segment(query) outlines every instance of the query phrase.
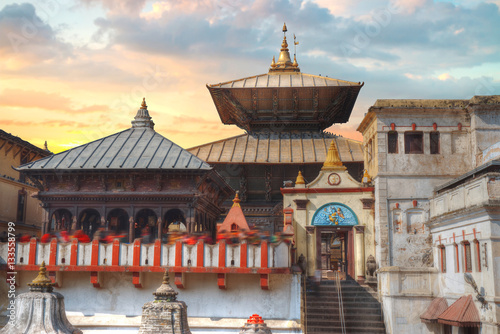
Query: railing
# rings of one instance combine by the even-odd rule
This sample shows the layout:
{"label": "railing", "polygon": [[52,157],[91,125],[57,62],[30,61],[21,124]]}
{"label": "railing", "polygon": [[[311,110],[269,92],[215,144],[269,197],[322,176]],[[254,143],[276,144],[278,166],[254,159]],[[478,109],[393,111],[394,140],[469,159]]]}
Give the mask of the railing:
{"label": "railing", "polygon": [[343,302],[340,276],[338,271],[334,271],[334,276],[335,284],[337,292],[339,307],[339,316],[342,333],[345,334],[346,332]]}
{"label": "railing", "polygon": [[[140,239],[135,240],[132,244],[120,243],[118,239],[109,244],[100,243],[96,240],[89,243],[80,243],[75,239],[68,243],[62,243],[55,239],[48,243],[42,243],[33,238],[29,242],[16,244],[16,253],[15,260],[16,270],[38,270],[40,264],[44,261],[49,272],[68,271],[86,271],[97,276],[97,272],[133,272],[136,277],[142,272],[162,272],[166,270],[176,273],[176,278],[184,273],[216,273],[220,276],[219,287],[225,288],[225,273],[244,273],[261,274],[261,288],[268,289],[268,274],[290,273],[291,262],[290,245],[284,242],[274,243],[263,241],[255,245],[249,244],[244,241],[238,244],[229,245],[222,241],[213,245],[199,241],[192,246],[179,241],[173,244],[162,244],[160,240],[150,244],[142,244]],[[6,265],[7,253],[7,243],[0,243],[0,266]],[[175,282],[182,289],[183,285],[180,278]],[[135,283],[138,288],[140,284],[136,279]]]}

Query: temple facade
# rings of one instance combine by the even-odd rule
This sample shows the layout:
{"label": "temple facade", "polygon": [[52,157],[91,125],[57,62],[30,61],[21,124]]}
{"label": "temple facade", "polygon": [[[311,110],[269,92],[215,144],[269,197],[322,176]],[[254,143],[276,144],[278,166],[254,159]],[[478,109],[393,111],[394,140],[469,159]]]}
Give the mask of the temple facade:
{"label": "temple facade", "polygon": [[153,239],[168,231],[172,224],[177,225],[177,230],[185,230],[191,233],[209,232],[214,237],[216,230],[216,222],[223,209],[219,206],[233,191],[219,175],[208,164],[156,132],[144,100],[133,121],[131,128],[57,154],[20,166],[16,170],[25,174],[39,189],[36,196],[43,204],[45,211],[43,232],[81,230],[91,238],[100,227],[122,235],[127,235],[130,242],[146,233]]}
{"label": "temple facade", "polygon": [[[363,168],[363,159],[362,146],[360,142],[331,134],[323,130],[334,124],[347,122],[359,92],[364,84],[302,73],[295,57],[292,62],[286,37],[287,28],[284,24],[283,31],[284,35],[278,60],[273,59],[268,73],[230,81],[207,85],[222,122],[228,125],[235,124],[247,133],[191,148],[188,151],[212,166],[220,173],[233,189],[239,190],[241,200],[244,205],[244,212],[250,226],[271,232],[276,232],[282,230],[283,197],[280,190],[284,181],[293,181],[300,170],[308,183],[316,178],[326,158],[328,149],[332,141],[336,143],[341,161],[355,179],[361,180]],[[227,209],[233,204],[229,201],[224,204]]]}

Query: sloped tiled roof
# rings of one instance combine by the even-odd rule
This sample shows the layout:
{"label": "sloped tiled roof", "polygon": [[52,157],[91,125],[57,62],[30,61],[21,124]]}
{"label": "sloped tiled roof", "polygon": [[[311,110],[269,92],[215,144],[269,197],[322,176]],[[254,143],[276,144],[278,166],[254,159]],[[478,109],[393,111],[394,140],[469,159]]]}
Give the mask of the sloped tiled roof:
{"label": "sloped tiled roof", "polygon": [[448,304],[445,298],[439,297],[440,298],[435,298],[431,303],[427,309],[420,317],[421,321],[424,322],[434,323],[437,322],[438,317],[448,308]]}
{"label": "sloped tiled roof", "polygon": [[480,327],[480,318],[478,310],[474,304],[472,296],[468,295],[469,296],[462,296],[456,301],[438,317],[438,322],[443,324],[447,324],[452,326],[463,327]]}
{"label": "sloped tiled roof", "polygon": [[300,133],[245,134],[202,145],[187,150],[199,158],[210,163],[255,163],[260,164],[299,163],[322,163],[325,161],[328,149],[332,140],[336,141],[341,161],[344,162],[363,162],[363,156],[362,143],[358,141],[326,133],[312,132],[298,132]]}
{"label": "sloped tiled roof", "polygon": [[39,170],[99,170],[107,169],[112,170],[149,169],[181,170],[188,169],[208,170],[212,168],[205,162],[156,132],[151,127],[133,127],[128,129],[57,154],[21,166],[16,169],[20,171]]}
{"label": "sloped tiled roof", "polygon": [[343,80],[320,76],[302,73],[294,73],[286,73],[272,74],[263,74],[244,78],[216,84],[209,85],[209,87],[226,88],[271,88],[294,87],[318,87],[341,86],[360,86],[363,84]]}

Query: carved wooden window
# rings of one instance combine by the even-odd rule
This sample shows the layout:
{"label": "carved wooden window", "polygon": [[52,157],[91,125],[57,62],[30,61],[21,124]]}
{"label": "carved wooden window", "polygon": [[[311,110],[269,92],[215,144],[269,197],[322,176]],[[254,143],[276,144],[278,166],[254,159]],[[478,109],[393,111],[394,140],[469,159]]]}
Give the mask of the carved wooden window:
{"label": "carved wooden window", "polygon": [[475,248],[477,265],[477,271],[480,272],[481,272],[481,259],[480,248],[479,241],[476,239],[474,239]]}
{"label": "carved wooden window", "polygon": [[430,135],[430,154],[439,154],[440,152],[440,133],[438,132],[430,132],[429,137]]}
{"label": "carved wooden window", "polygon": [[463,244],[464,256],[464,268],[465,272],[472,272],[472,260],[470,243],[467,241],[463,241],[462,244]]}
{"label": "carved wooden window", "polygon": [[423,152],[423,133],[421,132],[406,132],[405,135],[405,153],[408,154],[422,154]]}
{"label": "carved wooden window", "polygon": [[442,273],[446,273],[446,249],[444,245],[439,245],[438,248],[439,246],[440,264],[440,268]]}
{"label": "carved wooden window", "polygon": [[398,153],[398,133],[395,131],[390,131],[388,134],[388,153]]}

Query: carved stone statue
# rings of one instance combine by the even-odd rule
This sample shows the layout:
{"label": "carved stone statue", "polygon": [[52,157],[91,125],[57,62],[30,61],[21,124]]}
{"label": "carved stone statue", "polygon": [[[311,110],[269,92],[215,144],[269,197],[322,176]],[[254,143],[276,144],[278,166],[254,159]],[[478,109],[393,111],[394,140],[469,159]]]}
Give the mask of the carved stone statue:
{"label": "carved stone statue", "polygon": [[377,268],[377,265],[375,259],[372,255],[369,255],[366,262],[366,272],[367,280],[372,279],[372,280],[375,279],[375,272]]}

